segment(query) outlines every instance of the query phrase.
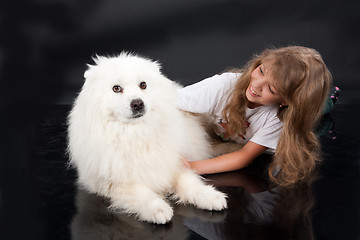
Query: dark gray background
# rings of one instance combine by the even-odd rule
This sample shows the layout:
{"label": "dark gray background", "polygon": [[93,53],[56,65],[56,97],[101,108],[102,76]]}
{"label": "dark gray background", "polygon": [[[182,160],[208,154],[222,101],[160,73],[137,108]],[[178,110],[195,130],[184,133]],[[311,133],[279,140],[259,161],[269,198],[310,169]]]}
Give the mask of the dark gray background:
{"label": "dark gray background", "polygon": [[359,88],[357,67],[360,61],[359,4],[355,1],[299,1],[277,0],[273,1],[257,0],[151,0],[147,1],[133,0],[85,0],[76,1],[66,0],[34,0],[25,2],[11,1],[2,5],[2,27],[0,56],[2,79],[5,86],[1,87],[3,95],[2,102],[37,104],[71,104],[83,82],[83,73],[95,54],[112,55],[127,50],[162,62],[164,73],[170,78],[186,85],[221,71],[228,67],[240,67],[254,54],[268,47],[278,47],[296,44],[315,48],[320,52],[334,77],[334,82],[345,90]]}
{"label": "dark gray background", "polygon": [[[360,63],[360,18],[358,1],[344,1],[324,0],[320,1],[258,0],[134,0],[35,0],[27,1],[5,0],[0,3],[0,111],[1,140],[0,145],[0,235],[13,236],[5,239],[42,239],[38,233],[44,231],[38,212],[38,207],[51,208],[51,200],[48,206],[39,205],[40,187],[38,183],[44,180],[38,169],[42,164],[41,153],[36,149],[48,146],[59,146],[45,155],[53,157],[42,161],[58,164],[44,167],[49,175],[64,174],[64,180],[45,191],[56,193],[57,188],[68,181],[68,171],[60,172],[64,166],[66,137],[60,138],[50,135],[45,140],[39,139],[39,120],[45,114],[48,121],[60,122],[56,114],[50,118],[46,115],[54,104],[71,104],[83,83],[83,73],[95,54],[112,55],[127,50],[162,62],[164,72],[168,77],[185,85],[195,82],[231,67],[240,67],[254,54],[268,47],[279,47],[295,44],[315,48],[320,52],[334,77],[334,83],[342,88],[342,97],[338,103],[338,116],[346,113],[348,117],[337,123],[343,136],[337,143],[340,149],[338,156],[350,155],[345,162],[358,162],[357,128],[354,123],[358,112],[360,87],[358,67]],[[326,210],[338,205],[339,198],[327,197],[323,202],[335,204],[322,205]],[[334,191],[332,182],[328,186],[331,193],[343,189],[349,183],[345,181]],[[346,191],[348,199],[357,202],[350,184],[351,191]],[[48,215],[60,221],[68,217],[59,216],[51,211]],[[331,230],[337,230],[339,218],[333,217],[335,223]],[[339,175],[348,176],[348,167]],[[65,134],[65,124],[58,132]],[[50,128],[54,126],[45,121],[45,127]],[[60,208],[53,210],[57,213],[64,210]],[[347,136],[341,129],[347,127]],[[339,234],[343,233],[345,228],[339,228]],[[355,208],[354,212],[358,212],[358,206],[349,206]],[[49,139],[50,143],[38,144]],[[62,196],[55,196],[61,202]],[[356,171],[358,166],[350,167]],[[343,225],[348,224],[341,219]]]}

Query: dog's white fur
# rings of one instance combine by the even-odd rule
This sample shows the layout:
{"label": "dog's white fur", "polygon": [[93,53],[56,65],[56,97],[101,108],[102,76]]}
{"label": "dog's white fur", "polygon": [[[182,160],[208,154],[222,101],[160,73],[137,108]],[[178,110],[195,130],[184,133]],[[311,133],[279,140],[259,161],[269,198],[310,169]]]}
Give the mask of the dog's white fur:
{"label": "dog's white fur", "polygon": [[[137,215],[140,220],[161,224],[170,221],[174,211],[166,201],[165,197],[170,195],[181,203],[194,205],[202,209],[215,210],[221,210],[227,207],[226,195],[203,183],[200,177],[190,170],[184,167],[181,161],[182,157],[192,160],[206,159],[210,157],[210,148],[205,132],[198,121],[192,116],[181,112],[176,106],[176,89],[181,87],[161,74],[159,63],[125,52],[115,57],[98,57],[94,60],[96,65],[89,65],[89,69],[85,73],[85,82],[74,104],[68,120],[68,134],[69,139],[68,150],[70,157],[70,163],[78,170],[78,182],[89,191],[110,198],[113,208],[122,209],[129,213]],[[131,101],[141,99],[144,105],[143,110],[140,115],[131,108]],[[113,86],[120,86],[122,91],[117,93],[113,92]],[[140,82],[146,82],[146,89],[140,88]]]}

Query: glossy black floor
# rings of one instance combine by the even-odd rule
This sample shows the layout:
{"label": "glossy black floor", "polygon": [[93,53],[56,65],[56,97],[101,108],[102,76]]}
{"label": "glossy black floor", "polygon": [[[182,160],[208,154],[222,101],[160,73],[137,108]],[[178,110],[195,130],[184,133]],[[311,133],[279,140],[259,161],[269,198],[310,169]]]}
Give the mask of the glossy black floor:
{"label": "glossy black floor", "polygon": [[70,107],[65,105],[39,107],[39,114],[35,123],[34,146],[35,150],[32,154],[28,187],[28,204],[31,210],[25,209],[28,222],[24,222],[20,217],[10,212],[20,212],[13,209],[3,209],[10,216],[3,221],[13,221],[19,225],[7,230],[7,239],[20,239],[16,236],[22,236],[26,239],[100,239],[239,239],[359,239],[359,205],[360,115],[360,103],[359,92],[343,91],[340,99],[332,113],[325,117],[321,129],[324,158],[316,181],[312,185],[300,184],[290,189],[273,188],[269,189],[266,178],[266,163],[270,160],[263,156],[256,160],[249,168],[239,171],[209,176],[206,177],[221,190],[228,194],[229,207],[226,211],[218,212],[202,211],[189,206],[174,205],[175,215],[171,223],[162,226],[137,221],[134,217],[107,211],[107,200],[89,194],[77,188],[75,184],[76,174],[74,170],[67,168],[66,143],[66,116]]}

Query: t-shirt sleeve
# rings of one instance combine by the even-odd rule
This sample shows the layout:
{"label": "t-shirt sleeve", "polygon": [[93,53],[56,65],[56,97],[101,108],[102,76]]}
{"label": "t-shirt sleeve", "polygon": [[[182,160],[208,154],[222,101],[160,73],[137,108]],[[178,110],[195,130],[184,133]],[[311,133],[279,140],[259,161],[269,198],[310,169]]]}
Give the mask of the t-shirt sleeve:
{"label": "t-shirt sleeve", "polygon": [[228,92],[236,81],[239,76],[235,73],[224,73],[220,75],[215,75],[196,83],[177,90],[177,105],[180,109],[191,112],[200,113],[212,113],[217,105],[220,101]]}
{"label": "t-shirt sleeve", "polygon": [[282,123],[279,118],[275,115],[266,120],[261,130],[257,131],[249,141],[251,141],[260,145],[264,146],[268,148],[267,152],[274,153],[278,143],[282,127]]}

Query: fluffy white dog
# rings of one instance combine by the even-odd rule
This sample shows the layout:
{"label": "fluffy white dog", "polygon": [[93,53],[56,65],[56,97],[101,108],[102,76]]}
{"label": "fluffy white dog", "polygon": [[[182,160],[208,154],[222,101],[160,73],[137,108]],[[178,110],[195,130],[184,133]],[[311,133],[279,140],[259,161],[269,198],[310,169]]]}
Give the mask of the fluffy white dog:
{"label": "fluffy white dog", "polygon": [[118,57],[98,57],[94,60],[97,65],[89,65],[89,69],[85,73],[85,82],[80,93],[77,98],[68,119],[68,130],[70,163],[78,170],[78,182],[90,192],[99,194],[110,199],[112,208],[124,210],[131,214],[136,214],[140,220],[161,224],[170,221],[173,215],[173,211],[165,198],[169,196],[184,204],[192,204],[202,209],[213,210],[221,210],[227,207],[226,195],[216,190],[212,186],[204,184],[200,177],[192,171],[184,167],[181,161],[182,156],[192,161],[208,158],[211,151],[205,132],[195,117],[189,114],[185,114],[176,107],[176,90],[179,86],[162,75],[159,64],[150,60],[122,52]]}

